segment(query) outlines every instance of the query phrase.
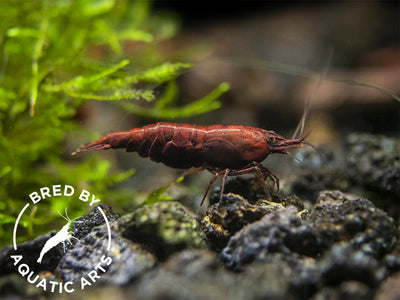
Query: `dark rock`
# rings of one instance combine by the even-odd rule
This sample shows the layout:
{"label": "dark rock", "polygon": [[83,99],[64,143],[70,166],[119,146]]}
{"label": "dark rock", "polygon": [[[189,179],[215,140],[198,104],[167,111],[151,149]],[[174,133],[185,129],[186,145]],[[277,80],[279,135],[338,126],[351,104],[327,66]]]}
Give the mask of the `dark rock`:
{"label": "dark rock", "polygon": [[[113,298],[117,295],[122,299],[219,299],[232,299],[236,300],[259,299],[282,299],[294,298],[288,293],[289,285],[288,277],[294,273],[288,273],[289,267],[279,265],[280,261],[273,262],[251,266],[243,273],[235,273],[225,269],[218,259],[216,253],[206,250],[192,249],[172,254],[163,265],[147,273],[138,280],[120,289],[108,286],[100,287],[90,291],[93,298],[101,297],[106,299]],[[82,294],[82,298],[87,297],[87,293]]]}
{"label": "dark rock", "polygon": [[384,266],[371,256],[361,251],[356,251],[347,245],[336,245],[328,252],[324,256],[320,263],[320,265],[322,276],[322,281],[327,285],[333,286],[338,285],[343,282],[356,280],[357,281],[362,282],[370,287],[375,287],[381,281],[382,281],[385,275],[385,270]]}
{"label": "dark rock", "polygon": [[0,298],[5,300],[10,299],[10,300],[15,299],[44,299],[44,293],[42,289],[38,288],[31,284],[24,278],[18,274],[9,274],[0,278]]}
{"label": "dark rock", "polygon": [[[311,282],[300,282],[299,294],[311,296],[315,292],[317,284],[338,285],[346,281],[359,281],[374,289],[389,273],[388,265],[390,260],[395,267],[397,255],[393,253],[396,242],[396,230],[393,220],[384,212],[373,205],[370,201],[336,191],[326,191],[321,193],[320,197],[311,211],[308,219],[300,221],[296,209],[292,207],[266,215],[260,220],[246,226],[232,237],[221,253],[221,259],[227,267],[237,271],[244,271],[247,265],[269,261],[275,255],[280,254],[287,258],[297,255],[297,261],[305,260],[305,256],[314,258],[319,270],[313,270],[314,278]],[[300,266],[296,273],[301,274],[308,274]],[[291,282],[291,286],[294,290],[296,285]],[[299,274],[295,278],[301,278]]]}
{"label": "dark rock", "polygon": [[[258,289],[262,291],[274,291],[276,296],[274,297],[270,297],[271,294],[266,294],[265,299],[275,299],[275,297],[279,299],[304,299],[314,294],[317,289],[319,276],[319,272],[315,264],[314,260],[295,254],[288,254],[272,253],[264,262],[247,266],[243,271],[242,276],[253,282],[260,282]],[[260,293],[262,299],[265,294]]]}
{"label": "dark rock", "polygon": [[330,247],[333,243],[346,241],[351,245],[354,250],[359,250],[376,258],[379,258],[393,250],[396,242],[396,229],[393,219],[386,214],[383,210],[377,208],[369,200],[360,198],[350,194],[346,194],[339,191],[325,191],[320,194],[319,198],[311,211],[310,218],[317,240],[321,241],[321,252]]}
{"label": "dark rock", "polygon": [[[103,225],[93,228],[92,231],[74,245],[74,248],[70,250],[63,256],[57,269],[57,275],[61,277],[64,281],[78,282],[92,270],[96,270],[100,278],[97,282],[116,284],[124,284],[136,278],[144,272],[150,269],[155,265],[156,261],[153,255],[142,249],[142,247],[120,236],[116,222],[110,222],[111,236],[111,248],[107,252],[108,244],[108,233],[106,225]],[[108,256],[112,259],[111,265],[104,262]]]}
{"label": "dark rock", "polygon": [[106,214],[107,218],[110,222],[118,220],[119,215],[114,212],[111,207],[106,205],[101,204],[92,209],[90,213],[75,220],[72,228],[73,236],[78,239],[81,239],[91,232],[94,227],[104,224],[105,222],[103,215],[99,211],[98,207],[100,207],[105,214]]}
{"label": "dark rock", "polygon": [[56,234],[54,230],[52,232],[39,236],[33,240],[18,244],[17,245],[17,251],[14,250],[13,246],[8,246],[0,249],[0,263],[1,267],[0,272],[0,276],[8,274],[17,272],[17,268],[13,265],[14,261],[10,259],[10,255],[14,255],[18,254],[23,256],[23,262],[29,265],[34,272],[37,273],[44,270],[53,272],[57,266],[63,254],[63,248],[61,244],[51,249],[46,256],[45,255],[41,264],[37,263],[37,260],[42,249],[47,240]]}
{"label": "dark rock", "polygon": [[347,281],[342,283],[336,287],[331,287],[327,286],[322,288],[311,300],[342,300],[373,299],[373,291],[369,287],[362,283],[357,281]]}
{"label": "dark rock", "polygon": [[241,197],[234,194],[229,194],[223,196],[220,202],[214,204],[209,207],[204,218],[201,221],[201,225],[207,236],[214,245],[218,248],[223,248],[226,244],[232,235],[241,229],[246,225],[254,222],[260,219],[265,215],[278,210],[281,210],[291,205],[295,205],[299,211],[304,209],[304,206],[297,197],[287,197],[280,199],[280,203],[260,199],[251,204]]}
{"label": "dark rock", "polygon": [[221,258],[228,268],[236,270],[241,270],[244,264],[248,264],[254,261],[263,261],[268,254],[278,252],[283,254],[287,254],[291,252],[290,248],[284,244],[291,226],[296,227],[300,226],[301,222],[297,215],[297,209],[293,207],[288,208],[265,216],[262,219],[245,227],[231,238],[228,244],[223,250],[221,254]]}
{"label": "dark rock", "polygon": [[[263,260],[263,262],[248,265],[243,268],[242,276],[246,277],[254,282],[261,282],[267,286],[272,285],[276,285],[281,297],[285,299],[291,298],[298,299],[308,298],[316,292],[319,283],[320,273],[315,260],[295,253],[284,254],[280,253],[269,253]],[[274,288],[268,287],[269,290]]]}
{"label": "dark rock", "polygon": [[[138,245],[120,236],[118,226],[116,222],[117,216],[110,207],[100,205],[109,222],[111,238],[109,245],[109,233],[103,216],[96,206],[90,213],[75,220],[73,228],[73,232],[74,236],[77,240],[62,258],[57,268],[57,275],[65,281],[78,282],[90,272],[95,270],[100,278],[95,280],[99,282],[117,284],[124,284],[136,278],[145,271],[153,267],[156,261],[153,255],[144,250]],[[106,261],[108,257],[111,261]]]}
{"label": "dark rock", "polygon": [[199,249],[206,248],[206,238],[197,220],[189,214],[181,204],[177,202],[168,201],[154,204],[150,206],[145,206],[136,210],[132,213],[121,217],[118,221],[120,232],[124,237],[143,245],[151,252],[156,255],[159,260],[164,260],[173,253],[186,248],[197,248]]}
{"label": "dark rock", "polygon": [[353,180],[358,183],[369,189],[393,193],[398,196],[400,195],[400,140],[380,135],[376,135],[364,133],[353,133],[347,137],[347,162],[349,173]]}
{"label": "dark rock", "polygon": [[[82,237],[62,257],[55,273],[65,281],[79,282],[82,277],[87,278],[89,272],[96,270],[99,277],[91,292],[112,296],[116,293],[124,298],[156,299],[163,298],[219,299],[228,297],[232,299],[308,299],[371,299],[385,278],[398,270],[400,263],[396,228],[392,219],[384,212],[365,199],[338,191],[323,191],[309,214],[298,214],[303,207],[296,197],[283,198],[281,203],[259,200],[249,203],[241,197],[231,194],[224,196],[221,202],[210,206],[206,217],[214,222],[210,227],[218,240],[218,226],[228,235],[220,238],[230,241],[219,255],[206,249],[205,236],[198,223],[178,202],[163,202],[141,208],[115,221],[111,221],[111,248],[108,252],[108,235],[105,224],[96,227],[97,221],[91,222],[88,216],[81,218],[74,235]],[[37,295],[26,291],[19,294],[15,289],[19,282],[8,275],[0,279],[0,295]],[[39,251],[50,235],[43,237],[35,252]],[[86,298],[88,291],[77,290],[76,294]],[[100,263],[106,256],[112,259],[112,264]],[[112,289],[110,285],[120,285],[120,290]],[[165,260],[163,264],[158,264],[157,259]],[[60,247],[60,258],[63,253]]]}
{"label": "dark rock", "polygon": [[287,299],[290,286],[289,276],[293,275],[293,272],[287,272],[290,268],[285,265],[281,265],[279,260],[250,267],[245,272],[240,274],[231,272],[223,268],[214,253],[202,250],[187,250],[170,256],[162,268],[153,275],[144,278],[131,288],[132,293],[136,298],[143,299],[254,299]]}
{"label": "dark rock", "polygon": [[[251,204],[255,204],[258,199],[267,199],[268,195],[265,191],[261,186],[261,182],[254,176],[248,176],[228,177],[225,185],[224,192],[224,196],[230,193],[234,194],[239,195],[245,199]],[[220,201],[220,197],[221,185],[215,185],[215,187],[210,193],[210,205],[218,203]]]}
{"label": "dark rock", "polygon": [[397,250],[385,256],[384,260],[385,264],[390,272],[396,272],[400,271],[400,255],[399,250]]}

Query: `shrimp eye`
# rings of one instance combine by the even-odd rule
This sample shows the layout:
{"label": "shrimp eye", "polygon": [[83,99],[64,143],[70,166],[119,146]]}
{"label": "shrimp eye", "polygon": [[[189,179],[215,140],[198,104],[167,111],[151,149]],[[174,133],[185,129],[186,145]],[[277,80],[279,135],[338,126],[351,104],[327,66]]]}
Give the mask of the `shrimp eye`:
{"label": "shrimp eye", "polygon": [[269,138],[268,136],[268,142],[273,143],[274,143],[276,139],[275,138],[274,136],[270,136]]}

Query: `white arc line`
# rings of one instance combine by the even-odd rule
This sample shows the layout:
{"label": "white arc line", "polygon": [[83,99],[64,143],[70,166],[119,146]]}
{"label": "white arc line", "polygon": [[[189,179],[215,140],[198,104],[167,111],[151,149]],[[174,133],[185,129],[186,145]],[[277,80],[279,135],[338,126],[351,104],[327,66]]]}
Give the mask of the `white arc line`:
{"label": "white arc line", "polygon": [[107,251],[110,251],[111,247],[111,235],[110,226],[107,218],[105,214],[102,209],[99,206],[97,207],[100,212],[101,213],[105,220],[108,232],[108,242]]}
{"label": "white arc line", "polygon": [[17,218],[16,222],[14,226],[13,234],[13,238],[14,250],[17,250],[16,235],[18,224],[22,215],[27,208],[28,208],[29,204],[28,202],[21,211]]}

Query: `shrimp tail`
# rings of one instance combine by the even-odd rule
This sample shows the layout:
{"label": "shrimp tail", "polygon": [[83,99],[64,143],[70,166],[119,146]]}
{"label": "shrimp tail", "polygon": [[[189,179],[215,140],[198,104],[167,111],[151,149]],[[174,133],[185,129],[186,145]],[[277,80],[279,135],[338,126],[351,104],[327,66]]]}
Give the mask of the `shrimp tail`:
{"label": "shrimp tail", "polygon": [[52,243],[48,241],[54,241],[50,239],[52,239],[51,237],[44,245],[37,260],[37,263],[40,263],[40,265],[44,256],[53,246],[54,245],[49,245]]}
{"label": "shrimp tail", "polygon": [[89,151],[104,150],[112,148],[127,148],[127,146],[134,136],[135,138],[136,134],[135,130],[130,130],[126,131],[120,131],[109,134],[93,142],[86,145],[71,154],[75,155],[81,152]]}
{"label": "shrimp tail", "polygon": [[44,256],[51,248],[57,245],[57,241],[56,243],[55,238],[57,236],[54,236],[49,239],[48,239],[42,248],[41,252],[40,253],[39,258],[37,260],[38,263],[41,263]]}

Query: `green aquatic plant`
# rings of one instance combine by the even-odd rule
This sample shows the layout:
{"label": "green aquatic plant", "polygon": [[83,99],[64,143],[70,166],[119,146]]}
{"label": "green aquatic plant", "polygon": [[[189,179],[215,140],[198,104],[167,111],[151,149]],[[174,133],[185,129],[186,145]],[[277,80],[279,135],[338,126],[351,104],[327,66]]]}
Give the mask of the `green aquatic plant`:
{"label": "green aquatic plant", "polygon": [[[0,199],[0,246],[10,244],[15,220],[24,205],[30,201],[28,195],[43,187],[61,184],[90,189],[99,199],[107,199],[107,203],[122,203],[126,200],[131,200],[133,192],[109,188],[134,174],[134,169],[115,173],[110,170],[110,163],[93,156],[87,159],[73,160],[65,145],[68,138],[91,134],[79,124],[78,111],[88,101],[107,101],[124,109],[129,113],[160,118],[178,118],[206,112],[220,107],[219,96],[230,87],[226,84],[222,84],[201,99],[182,107],[175,107],[179,89],[175,79],[192,65],[188,63],[166,61],[157,48],[159,42],[172,37],[179,29],[179,21],[176,16],[165,13],[152,14],[151,1],[85,0],[71,1],[10,1],[1,2],[0,17],[0,136]],[[48,223],[60,219],[57,213],[66,207],[77,215],[84,213],[85,207],[67,197],[40,200],[40,205],[32,205],[21,219],[18,233],[19,241],[30,239],[43,232],[48,231]],[[124,50],[127,42],[141,45],[134,55]],[[151,104],[145,108],[141,107],[136,101],[144,99]],[[154,95],[155,87],[162,87],[162,95]]]}

